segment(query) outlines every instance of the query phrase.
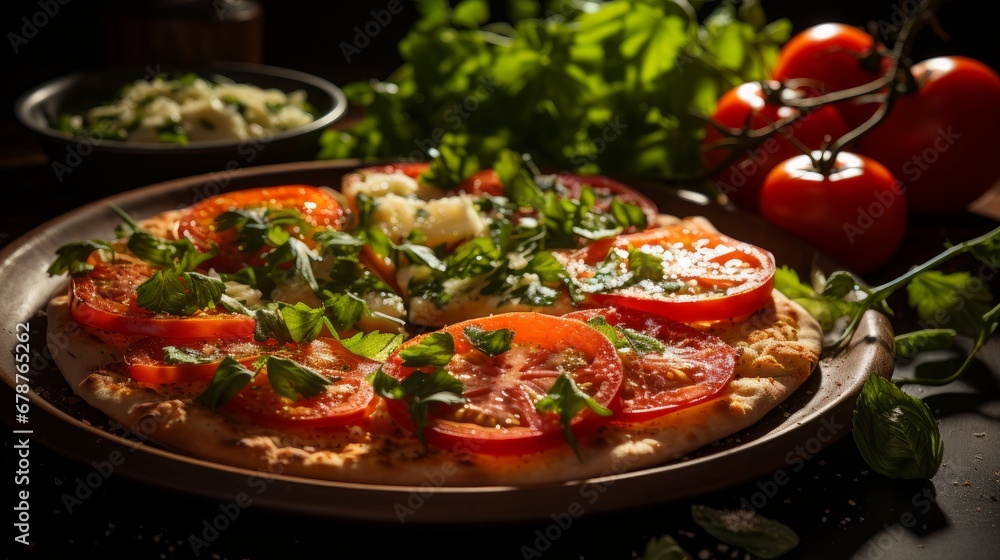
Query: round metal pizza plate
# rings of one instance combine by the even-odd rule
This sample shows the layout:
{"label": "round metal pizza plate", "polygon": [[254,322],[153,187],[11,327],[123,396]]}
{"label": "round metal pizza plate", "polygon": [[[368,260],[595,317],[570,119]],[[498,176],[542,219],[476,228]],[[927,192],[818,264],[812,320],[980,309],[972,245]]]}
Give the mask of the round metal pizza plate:
{"label": "round metal pizza plate", "polygon": [[[893,333],[886,318],[872,311],[865,317],[848,350],[834,357],[825,358],[804,386],[752,427],[672,463],[633,472],[610,472],[596,478],[543,486],[448,488],[446,472],[428,472],[427,483],[417,486],[344,484],[241,469],[195,459],[158,447],[128,434],[75,396],[50,359],[59,348],[46,348],[43,310],[48,299],[65,288],[65,277],[49,277],[46,272],[57,248],[66,242],[109,237],[120,219],[106,207],[112,202],[139,220],[164,210],[177,209],[223,191],[291,183],[338,186],[343,174],[361,165],[355,159],[275,165],[186,178],[126,192],[88,205],[46,223],[8,245],[0,254],[0,348],[0,372],[6,385],[2,390],[13,401],[18,324],[30,324],[31,375],[29,379],[32,439],[87,465],[120,458],[114,473],[171,490],[228,502],[250,493],[255,504],[300,513],[357,520],[428,523],[465,523],[543,519],[586,506],[587,513],[614,511],[689,498],[735,485],[793,466],[850,432],[850,420],[857,392],[869,373],[890,376],[893,366]],[[752,216],[738,213],[695,193],[660,187],[644,189],[665,213],[681,216],[704,215],[724,233],[769,249],[779,262],[807,275],[815,262],[828,272],[837,267],[808,246]]]}

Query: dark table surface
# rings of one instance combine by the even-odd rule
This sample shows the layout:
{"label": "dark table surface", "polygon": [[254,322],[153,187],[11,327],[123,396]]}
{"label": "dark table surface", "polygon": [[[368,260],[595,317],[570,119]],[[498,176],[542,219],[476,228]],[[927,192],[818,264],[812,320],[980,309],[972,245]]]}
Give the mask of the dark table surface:
{"label": "dark table surface", "polygon": [[[990,557],[1000,542],[1000,447],[1000,345],[994,337],[962,379],[940,388],[907,388],[930,405],[939,421],[945,449],[943,466],[932,480],[896,481],[877,474],[864,463],[850,434],[808,459],[753,481],[736,485],[691,500],[673,501],[668,495],[651,507],[582,516],[563,528],[543,512],[541,521],[454,526],[421,524],[417,514],[407,523],[374,524],[270,510],[258,504],[225,513],[233,500],[219,500],[134,480],[117,472],[103,477],[91,461],[69,458],[60,450],[35,444],[30,449],[30,546],[14,543],[9,549],[13,557],[55,558],[88,550],[123,558],[272,558],[286,553],[297,557],[388,556],[507,558],[630,558],[641,554],[650,538],[669,534],[697,558],[744,558],[744,553],[707,535],[690,517],[692,503],[728,509],[752,506],[762,515],[787,523],[802,539],[787,558],[891,558]],[[27,192],[33,203],[5,207],[1,242],[8,245],[32,227],[94,198],[78,190],[60,189],[42,155],[26,150],[20,164],[0,170],[0,179],[9,191]],[[948,218],[916,218],[911,222],[905,245],[890,263],[865,278],[872,284],[887,280],[940,251],[945,241],[960,241],[996,228],[1000,211],[995,190],[978,202],[970,213]],[[16,434],[4,438],[4,462],[16,470]],[[893,322],[897,330],[912,328],[912,319],[904,313]],[[39,421],[39,429],[60,430],[59,420]],[[9,495],[10,508],[18,507],[17,496]],[[13,399],[11,388],[3,386],[4,394]],[[913,366],[898,363],[900,372]],[[3,419],[13,423],[13,412]]]}

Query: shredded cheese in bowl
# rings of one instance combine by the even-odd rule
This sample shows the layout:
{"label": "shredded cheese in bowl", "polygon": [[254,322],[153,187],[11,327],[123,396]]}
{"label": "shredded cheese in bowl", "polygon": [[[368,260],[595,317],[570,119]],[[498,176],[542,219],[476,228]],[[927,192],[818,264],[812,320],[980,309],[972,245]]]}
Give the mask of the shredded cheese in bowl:
{"label": "shredded cheese in bowl", "polygon": [[125,86],[119,96],[110,103],[92,108],[82,114],[68,114],[60,117],[54,128],[73,136],[97,137],[134,143],[169,143],[186,145],[190,143],[265,138],[280,132],[304,126],[314,121],[314,111],[307,101],[305,92],[301,90],[286,93],[277,89],[265,89],[249,84],[234,83],[223,77],[216,77],[214,81],[192,74],[170,79],[162,76],[147,80],[137,80]]}

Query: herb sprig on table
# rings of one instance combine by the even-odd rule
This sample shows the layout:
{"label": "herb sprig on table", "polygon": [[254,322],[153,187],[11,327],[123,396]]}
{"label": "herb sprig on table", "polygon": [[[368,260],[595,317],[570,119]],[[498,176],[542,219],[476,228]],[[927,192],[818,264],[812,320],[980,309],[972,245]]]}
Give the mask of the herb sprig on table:
{"label": "herb sprig on table", "polygon": [[1000,227],[963,243],[950,245],[937,256],[882,285],[871,287],[850,272],[836,271],[828,277],[816,272],[811,286],[803,283],[795,273],[785,268],[777,272],[775,287],[819,319],[825,331],[836,333],[825,349],[832,354],[843,351],[851,340],[865,313],[870,310],[893,314],[886,301],[896,292],[904,289],[924,329],[898,334],[895,339],[896,355],[911,358],[920,352],[950,348],[960,335],[972,340],[972,348],[958,368],[952,368],[950,362],[930,362],[918,365],[916,378],[894,377],[888,383],[873,372],[862,389],[853,418],[853,431],[860,452],[870,466],[884,476],[906,478],[932,478],[937,471],[943,458],[943,448],[937,424],[926,403],[904,392],[900,387],[908,384],[943,385],[955,380],[969,368],[977,353],[1000,326],[1000,305],[991,306],[994,298],[981,278],[968,272],[943,273],[939,268],[958,255],[969,254],[992,276],[1000,263]]}

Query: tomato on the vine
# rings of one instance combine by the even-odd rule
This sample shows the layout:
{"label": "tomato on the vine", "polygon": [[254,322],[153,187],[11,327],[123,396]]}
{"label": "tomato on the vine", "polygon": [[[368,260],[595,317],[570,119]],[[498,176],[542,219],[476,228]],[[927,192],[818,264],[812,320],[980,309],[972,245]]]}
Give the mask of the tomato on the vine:
{"label": "tomato on the vine", "polygon": [[[824,106],[806,114],[784,129],[749,149],[737,145],[726,147],[712,146],[724,137],[714,126],[708,125],[702,143],[705,168],[714,169],[739,154],[732,164],[715,175],[714,179],[719,192],[726,195],[735,205],[747,211],[758,212],[758,199],[761,186],[768,172],[782,161],[802,153],[801,149],[784,135],[786,131],[799,143],[810,149],[821,149],[848,131],[842,119],[832,107]],[[781,88],[780,82],[769,82],[765,84],[770,91],[766,91],[760,82],[749,82],[727,92],[721,97],[712,116],[713,121],[727,128],[741,130],[746,126],[749,131],[759,131],[774,123],[786,120],[799,114],[797,109],[768,101],[772,92],[785,98],[800,98],[804,95],[800,90]]]}
{"label": "tomato on the vine", "polygon": [[800,237],[856,273],[867,273],[885,263],[900,246],[906,231],[907,211],[906,201],[893,175],[880,163],[868,157],[845,152],[838,153],[828,174],[821,171],[814,162],[825,155],[815,151],[812,156],[802,155],[790,159],[773,169],[766,178],[761,193],[761,212],[766,220]]}
{"label": "tomato on the vine", "polygon": [[952,214],[961,212],[1000,180],[1000,168],[993,162],[1000,150],[1000,77],[992,68],[977,60],[959,56],[948,56],[929,59],[913,65],[912,72],[916,88],[899,96],[884,120],[859,140],[859,151],[881,162],[901,181],[910,211],[923,214]]}
{"label": "tomato on the vine", "polygon": [[[808,88],[813,94],[824,94],[844,90],[872,82],[885,75],[891,65],[891,59],[878,53],[881,46],[872,35],[860,29],[841,23],[823,23],[809,28],[797,34],[782,47],[772,72],[772,79],[783,81],[791,81],[798,87]],[[878,110],[879,104],[874,102],[859,103],[854,100],[846,100],[835,105],[847,126],[853,129],[869,119]]]}

